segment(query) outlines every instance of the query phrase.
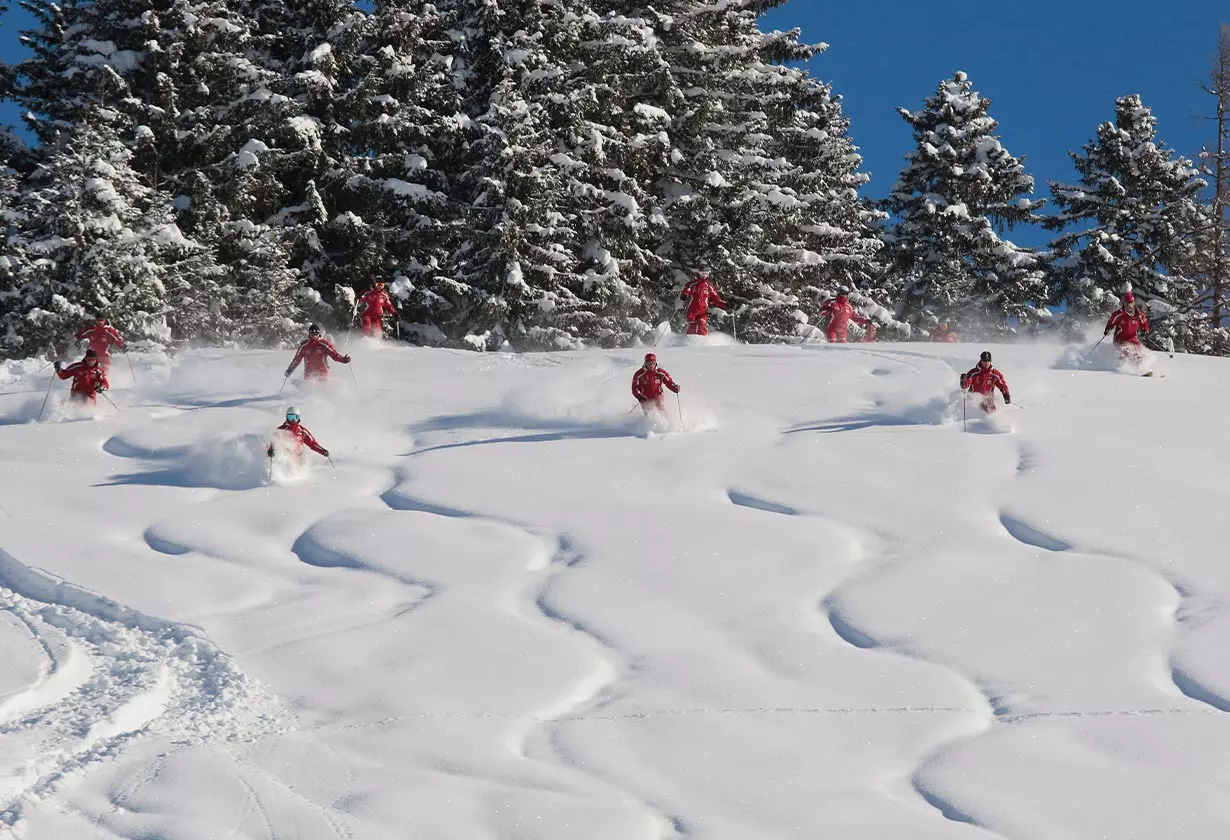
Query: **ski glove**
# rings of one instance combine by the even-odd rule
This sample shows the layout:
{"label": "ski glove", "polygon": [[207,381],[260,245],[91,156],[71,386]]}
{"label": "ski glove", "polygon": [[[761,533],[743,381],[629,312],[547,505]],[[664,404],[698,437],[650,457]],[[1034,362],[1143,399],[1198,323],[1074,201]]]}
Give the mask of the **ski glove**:
{"label": "ski glove", "polygon": [[329,450],[323,448],[321,453],[324,457],[328,458],[330,453],[329,454]]}
{"label": "ski glove", "polygon": [[63,363],[57,360],[53,363],[53,367],[55,371],[59,372],[63,367]]}
{"label": "ski glove", "polygon": [[288,377],[287,378],[293,373],[293,369],[288,368],[285,372],[285,377]]}
{"label": "ski glove", "polygon": [[345,364],[350,364],[351,362],[351,356],[349,355],[345,355],[341,361]]}
{"label": "ski glove", "polygon": [[271,445],[267,450],[267,456],[272,459],[276,453],[274,449]]}
{"label": "ski glove", "polygon": [[95,392],[100,394],[107,390],[105,386],[101,383],[98,383],[95,387]]}
{"label": "ski glove", "polygon": [[1010,405],[1012,401],[1010,395],[1006,395],[1005,394],[1004,399],[1005,404]]}

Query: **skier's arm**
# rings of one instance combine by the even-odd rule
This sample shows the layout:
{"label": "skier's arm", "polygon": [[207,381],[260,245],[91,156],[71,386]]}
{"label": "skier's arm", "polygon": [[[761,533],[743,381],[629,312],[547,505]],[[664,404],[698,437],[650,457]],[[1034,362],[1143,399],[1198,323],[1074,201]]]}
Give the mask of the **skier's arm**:
{"label": "skier's arm", "polygon": [[86,327],[77,331],[74,335],[77,340],[82,340],[87,339],[93,327]]}
{"label": "skier's arm", "polygon": [[291,363],[286,370],[286,376],[289,376],[298,366],[303,360],[304,356],[304,345],[301,345],[293,358]]}
{"label": "skier's arm", "polygon": [[74,377],[81,368],[81,363],[77,362],[64,368],[57,370],[57,375],[61,380],[66,380]]}
{"label": "skier's arm", "polygon": [[659,375],[661,382],[670,390],[675,393],[679,393],[680,387],[673,380],[667,372],[659,370]]}
{"label": "skier's arm", "polygon": [[711,286],[712,293],[711,298],[711,305],[715,306],[726,311],[728,304],[721,296],[716,287]]}
{"label": "skier's arm", "polygon": [[1139,311],[1140,321],[1140,327],[1143,332],[1148,333],[1150,332],[1150,325],[1146,314],[1143,309]]}
{"label": "skier's arm", "polygon": [[860,315],[851,308],[850,317],[855,323],[862,327],[867,327],[872,323],[871,320]]}
{"label": "skier's arm", "polygon": [[306,429],[302,429],[302,442],[318,454],[327,457],[329,451],[322,447]]}
{"label": "skier's arm", "polygon": [[340,354],[332,344],[331,342],[326,343],[328,355],[335,361],[343,363],[349,363],[351,357]]}
{"label": "skier's arm", "polygon": [[632,382],[632,395],[640,402],[644,402],[645,398],[643,391],[642,377],[639,372],[634,375]]}
{"label": "skier's arm", "polygon": [[123,348],[125,343],[122,337],[114,327],[107,327],[107,334],[111,344]]}
{"label": "skier's arm", "polygon": [[1116,311],[1109,317],[1104,330],[1104,336],[1108,334],[1116,327],[1121,316],[1120,311]]}
{"label": "skier's arm", "polygon": [[695,292],[696,281],[691,281],[684,286],[680,294],[680,299],[685,300],[690,300]]}
{"label": "skier's arm", "polygon": [[1005,379],[1002,374],[997,374],[994,380],[994,383],[1004,397],[1005,403],[1010,404],[1011,402],[1011,396]]}

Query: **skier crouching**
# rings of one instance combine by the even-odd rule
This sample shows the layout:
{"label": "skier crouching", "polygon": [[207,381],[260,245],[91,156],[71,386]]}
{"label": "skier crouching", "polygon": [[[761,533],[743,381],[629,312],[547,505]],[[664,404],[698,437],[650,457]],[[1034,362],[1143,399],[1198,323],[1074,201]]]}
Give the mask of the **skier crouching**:
{"label": "skier crouching", "polygon": [[99,354],[93,349],[87,349],[82,360],[64,368],[60,361],[53,363],[56,374],[61,380],[73,379],[70,398],[74,403],[96,405],[97,395],[109,389],[109,382],[104,369],[100,363]]}
{"label": "skier crouching", "polygon": [[977,366],[960,377],[960,384],[963,391],[979,394],[981,407],[988,415],[996,410],[995,392],[996,388],[1003,394],[1005,404],[1011,404],[1010,392],[1004,375],[992,366],[992,359],[990,351],[983,351]]}
{"label": "skier crouching", "polygon": [[329,451],[320,445],[309,431],[301,425],[301,417],[296,408],[292,407],[287,410],[285,422],[275,431],[267,450],[268,458],[273,459],[279,448],[284,452],[290,454],[295,463],[299,463],[305,446],[324,457],[329,458]]}
{"label": "skier crouching", "polygon": [[633,375],[632,391],[647,417],[652,407],[665,416],[666,412],[664,400],[663,386],[678,395],[680,388],[666,371],[658,368],[656,355],[652,352],[645,355],[644,365]]}

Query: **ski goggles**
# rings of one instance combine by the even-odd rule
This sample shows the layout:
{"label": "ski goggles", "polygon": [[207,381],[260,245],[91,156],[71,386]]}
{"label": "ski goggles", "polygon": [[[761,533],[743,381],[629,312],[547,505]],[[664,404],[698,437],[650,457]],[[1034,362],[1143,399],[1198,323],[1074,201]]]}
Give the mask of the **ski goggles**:
{"label": "ski goggles", "polygon": [[287,414],[286,417],[287,421],[296,423],[300,421],[300,414]]}

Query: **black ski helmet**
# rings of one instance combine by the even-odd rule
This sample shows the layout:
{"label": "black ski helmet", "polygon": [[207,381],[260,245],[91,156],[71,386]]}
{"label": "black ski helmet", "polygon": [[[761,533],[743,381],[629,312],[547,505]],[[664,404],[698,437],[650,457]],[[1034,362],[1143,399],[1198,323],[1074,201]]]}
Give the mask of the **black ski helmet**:
{"label": "black ski helmet", "polygon": [[98,353],[92,348],[90,348],[85,351],[84,358],[98,358]]}
{"label": "black ski helmet", "polygon": [[990,351],[983,351],[980,356],[980,361],[991,362],[992,358]]}
{"label": "black ski helmet", "polygon": [[309,335],[319,335],[321,332],[321,328],[316,324],[314,323],[309,326],[308,331]]}

